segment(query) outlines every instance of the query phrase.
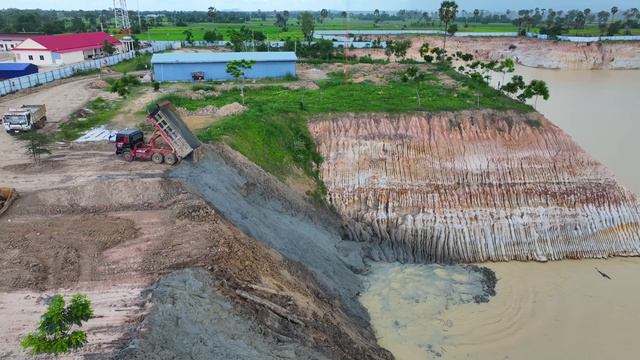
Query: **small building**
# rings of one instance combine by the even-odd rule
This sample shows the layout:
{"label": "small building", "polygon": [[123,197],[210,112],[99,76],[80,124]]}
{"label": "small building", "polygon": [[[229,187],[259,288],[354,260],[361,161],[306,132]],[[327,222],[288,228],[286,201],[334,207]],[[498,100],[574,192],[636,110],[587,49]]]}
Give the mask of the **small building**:
{"label": "small building", "polygon": [[6,51],[10,51],[24,41],[30,37],[35,36],[41,34],[35,33],[0,33],[0,52]]}
{"label": "small building", "polygon": [[105,41],[107,41],[116,47],[117,52],[122,50],[122,43],[117,39],[104,32],[92,32],[88,33],[34,36],[30,37],[14,48],[12,52],[17,55],[17,61],[30,63],[42,66],[49,66],[75,63],[102,57],[108,55],[103,51]]}
{"label": "small building", "polygon": [[273,78],[292,76],[296,76],[296,67],[297,57],[294,52],[217,52],[197,53],[173,52],[173,53],[153,54],[151,61],[153,68],[155,80],[163,82],[168,81],[220,80],[228,80],[233,78],[226,71],[228,62],[239,60],[252,60],[256,62],[251,69],[245,70],[245,76],[250,79]]}
{"label": "small building", "polygon": [[32,64],[28,63],[0,63],[0,80],[10,79],[12,78],[38,73],[38,67]]}

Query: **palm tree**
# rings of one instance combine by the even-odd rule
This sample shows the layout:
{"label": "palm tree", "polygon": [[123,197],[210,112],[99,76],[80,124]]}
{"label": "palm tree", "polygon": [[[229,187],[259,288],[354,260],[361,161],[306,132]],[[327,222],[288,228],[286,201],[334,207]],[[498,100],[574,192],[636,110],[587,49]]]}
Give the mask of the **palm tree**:
{"label": "palm tree", "polygon": [[473,15],[474,14],[475,23],[479,22],[477,20],[478,16],[480,13],[479,9],[474,9]]}
{"label": "palm tree", "polygon": [[618,7],[617,6],[613,6],[611,9],[611,20],[613,23],[615,15],[618,11]]}
{"label": "palm tree", "polygon": [[328,10],[326,9],[322,9],[320,13],[320,16],[322,20],[321,22],[325,22],[324,21],[328,15]]}
{"label": "palm tree", "polygon": [[443,50],[446,50],[446,41],[447,33],[449,26],[449,24],[455,20],[458,10],[458,4],[454,1],[446,0],[441,3],[439,10],[439,18],[444,24],[443,46]]}

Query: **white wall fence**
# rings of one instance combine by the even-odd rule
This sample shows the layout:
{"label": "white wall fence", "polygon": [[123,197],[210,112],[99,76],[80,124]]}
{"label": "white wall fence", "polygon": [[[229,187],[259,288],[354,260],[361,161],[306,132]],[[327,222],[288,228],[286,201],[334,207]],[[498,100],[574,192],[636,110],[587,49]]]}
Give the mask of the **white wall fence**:
{"label": "white wall fence", "polygon": [[[585,42],[612,41],[640,41],[640,35],[609,36],[568,36],[560,35],[562,36],[557,36],[557,40],[563,41],[578,42]],[[541,34],[528,33],[527,36],[540,39],[547,40],[549,39],[549,35]]]}
{"label": "white wall fence", "polygon": [[[104,66],[110,66],[135,57],[135,52],[127,52],[110,56],[68,65],[48,71],[0,81],[0,97],[23,89],[35,87],[57,80],[71,77],[79,72],[99,69]],[[139,50],[141,53],[162,51],[180,47],[180,42],[152,42],[150,47],[144,48]]]}
{"label": "white wall fence", "polygon": [[[347,41],[351,40],[355,37],[362,36],[407,35],[413,34],[416,35],[442,35],[445,33],[441,30],[323,30],[314,32],[314,37],[320,39]],[[557,40],[573,42],[587,42],[610,41],[640,41],[640,35],[609,36],[557,36]],[[516,37],[518,32],[458,32],[453,36],[460,37]],[[546,40],[550,39],[547,35],[531,33],[527,33],[528,37]]]}
{"label": "white wall fence", "polygon": [[[353,39],[344,37],[333,42],[333,46],[336,48],[340,47],[351,48],[370,48],[374,45],[372,41],[353,41]],[[196,41],[189,43],[184,41],[180,44],[184,47],[221,47],[232,46],[228,41],[216,41],[212,42],[200,41]],[[252,51],[259,46],[268,44],[265,42],[249,42],[244,42],[245,49],[248,51]],[[271,49],[280,49],[284,47],[286,42],[282,41],[270,41],[269,44]],[[306,45],[307,41],[297,41],[298,45],[302,44]],[[382,41],[379,47],[386,47],[386,42]],[[328,41],[334,38],[327,38]],[[315,44],[315,42],[311,42],[310,44]]]}

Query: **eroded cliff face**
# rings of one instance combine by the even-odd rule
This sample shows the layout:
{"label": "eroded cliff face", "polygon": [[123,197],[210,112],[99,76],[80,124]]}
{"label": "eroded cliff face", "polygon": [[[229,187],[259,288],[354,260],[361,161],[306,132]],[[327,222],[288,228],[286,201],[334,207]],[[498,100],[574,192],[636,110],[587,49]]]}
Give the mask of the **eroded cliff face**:
{"label": "eroded cliff face", "polygon": [[611,173],[582,150],[564,132],[537,113],[522,114],[514,112],[466,111],[453,113],[419,113],[407,115],[366,114],[330,116],[310,122],[310,129],[325,160],[321,169],[322,177],[329,190],[328,199],[344,217],[348,231],[353,239],[371,244],[371,256],[378,259],[418,262],[465,262],[604,257],[614,255],[630,256],[640,254],[640,210],[635,196],[616,183]]}
{"label": "eroded cliff face", "polygon": [[[509,57],[526,66],[550,69],[581,70],[604,69],[612,70],[633,69],[640,69],[640,42],[596,43],[576,43],[560,41],[551,41],[517,37],[448,37],[447,42],[447,50],[451,53],[458,51],[471,53],[479,60],[499,60]],[[442,38],[429,36],[411,38],[412,45],[407,57],[422,61],[419,50],[425,41],[433,46],[442,46]],[[368,54],[377,59],[387,59],[383,49],[357,49],[349,52],[361,56]],[[397,37],[387,37],[387,39],[397,39]]]}

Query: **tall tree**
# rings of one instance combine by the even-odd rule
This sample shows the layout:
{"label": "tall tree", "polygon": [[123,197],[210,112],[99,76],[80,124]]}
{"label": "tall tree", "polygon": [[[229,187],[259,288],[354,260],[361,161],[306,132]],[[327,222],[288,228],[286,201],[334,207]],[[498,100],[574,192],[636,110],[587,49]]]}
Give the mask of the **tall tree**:
{"label": "tall tree", "polygon": [[417,105],[419,109],[421,105],[420,89],[420,85],[426,78],[426,74],[422,72],[415,66],[411,66],[403,73],[401,78],[403,82],[411,82],[415,84],[416,88]]}
{"label": "tall tree", "polygon": [[611,21],[614,21],[615,15],[619,10],[617,6],[613,6],[611,9]]}
{"label": "tall tree", "polygon": [[193,34],[191,30],[184,30],[183,33],[184,36],[185,34],[185,41],[190,44],[194,43],[193,42]]}
{"label": "tall tree", "polygon": [[449,24],[454,21],[457,15],[458,9],[458,4],[454,1],[445,0],[441,4],[439,10],[439,19],[443,22],[444,26],[443,45],[443,49],[447,50],[446,49],[446,41],[447,33],[449,28]]}
{"label": "tall tree", "polygon": [[210,22],[214,22],[215,18],[217,14],[217,10],[215,7],[211,6],[208,8],[207,15],[207,16]]}
{"label": "tall tree", "polygon": [[474,9],[473,13],[474,15],[474,22],[477,23],[478,21],[478,15],[480,14],[480,10],[478,9]]}
{"label": "tall tree", "polygon": [[246,76],[245,71],[252,68],[255,63],[255,60],[235,60],[227,63],[227,67],[226,72],[230,75],[236,80],[241,80],[240,88],[241,92],[242,104],[245,105],[244,84],[244,80]]}
{"label": "tall tree", "polygon": [[315,28],[315,20],[313,16],[310,12],[304,12],[301,16],[301,30],[305,39],[309,45],[312,40]]}
{"label": "tall tree", "polygon": [[320,16],[322,24],[327,17],[328,15],[329,14],[327,9],[323,9],[320,12]]}

